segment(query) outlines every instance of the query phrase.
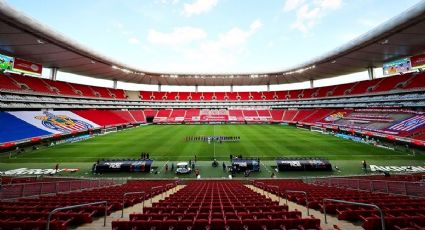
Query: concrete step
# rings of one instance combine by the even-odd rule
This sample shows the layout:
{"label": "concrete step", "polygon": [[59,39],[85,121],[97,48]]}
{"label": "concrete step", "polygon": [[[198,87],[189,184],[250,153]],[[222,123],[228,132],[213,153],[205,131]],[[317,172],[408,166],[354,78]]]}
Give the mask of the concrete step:
{"label": "concrete step", "polygon": [[[319,211],[313,209],[309,209],[309,214],[321,220],[321,227],[325,230],[334,230],[334,225],[338,225],[341,229],[348,230],[363,230],[363,227],[359,226],[347,221],[342,220],[338,220],[336,216],[332,215],[327,215],[327,223],[325,223],[325,219],[323,214]],[[245,185],[249,188],[256,192],[264,195],[274,201],[278,201],[280,205],[288,205],[289,211],[297,210],[302,212],[303,217],[308,216],[306,207],[290,201],[286,201],[286,200],[266,191],[256,187],[252,185]]]}
{"label": "concrete step", "polygon": [[176,187],[156,196],[151,199],[145,200],[145,202],[139,203],[130,207],[125,208],[123,217],[121,217],[122,211],[120,210],[114,212],[107,216],[106,220],[106,224],[104,227],[104,218],[102,217],[94,219],[92,223],[88,223],[77,227],[70,227],[67,229],[90,230],[106,230],[104,229],[112,230],[112,221],[119,220],[129,220],[129,214],[134,213],[143,213],[143,207],[152,207],[152,203],[155,203],[160,201],[181,189],[186,185],[178,185]]}

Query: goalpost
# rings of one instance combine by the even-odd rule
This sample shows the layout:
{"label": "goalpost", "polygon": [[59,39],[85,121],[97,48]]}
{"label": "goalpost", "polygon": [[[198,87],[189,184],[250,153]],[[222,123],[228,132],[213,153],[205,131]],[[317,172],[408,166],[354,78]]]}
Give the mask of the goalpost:
{"label": "goalpost", "polygon": [[117,127],[105,127],[107,128],[102,128],[100,132],[101,135],[103,135],[114,132],[117,132]]}
{"label": "goalpost", "polygon": [[317,126],[311,126],[310,129],[310,131],[314,132],[325,133],[326,133],[326,128],[321,127]]}

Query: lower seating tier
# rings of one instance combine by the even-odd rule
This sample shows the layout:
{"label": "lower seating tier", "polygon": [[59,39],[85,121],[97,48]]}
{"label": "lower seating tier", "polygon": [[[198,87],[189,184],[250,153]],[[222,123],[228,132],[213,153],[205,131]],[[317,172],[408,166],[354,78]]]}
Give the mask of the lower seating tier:
{"label": "lower seating tier", "polygon": [[245,186],[239,181],[195,181],[189,183],[177,192],[149,207],[143,209],[143,213],[136,213],[130,214],[130,220],[126,221],[119,220],[111,222],[114,230],[154,229],[159,230],[180,229],[184,230],[191,229],[300,229],[321,229],[320,224],[320,219],[312,217],[303,218],[300,211],[288,211],[287,205],[280,205],[276,202],[252,190]]}

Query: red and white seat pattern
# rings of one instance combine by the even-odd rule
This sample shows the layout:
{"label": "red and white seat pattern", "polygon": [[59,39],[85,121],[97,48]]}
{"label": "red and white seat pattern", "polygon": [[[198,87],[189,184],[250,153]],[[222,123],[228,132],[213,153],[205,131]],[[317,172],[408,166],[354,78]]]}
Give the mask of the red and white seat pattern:
{"label": "red and white seat pattern", "polygon": [[[425,73],[411,73],[403,75],[357,82],[339,85],[320,87],[309,89],[260,92],[172,92],[142,91],[138,92],[140,100],[149,101],[262,101],[310,99],[347,96],[382,93],[394,91],[404,91],[419,90],[425,88]],[[41,94],[94,98],[123,100],[127,99],[127,94],[124,90],[78,84],[24,76],[13,74],[0,74],[0,90],[7,91],[20,91]]]}

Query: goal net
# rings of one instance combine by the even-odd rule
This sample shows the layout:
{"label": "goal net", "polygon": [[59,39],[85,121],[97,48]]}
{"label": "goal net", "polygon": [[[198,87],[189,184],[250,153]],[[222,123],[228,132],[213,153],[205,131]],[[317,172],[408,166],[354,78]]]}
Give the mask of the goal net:
{"label": "goal net", "polygon": [[102,135],[114,132],[117,132],[117,127],[107,127],[102,129],[101,128],[100,134]]}
{"label": "goal net", "polygon": [[326,133],[326,128],[321,127],[317,126],[311,126],[310,129],[311,131],[316,132],[322,133]]}

